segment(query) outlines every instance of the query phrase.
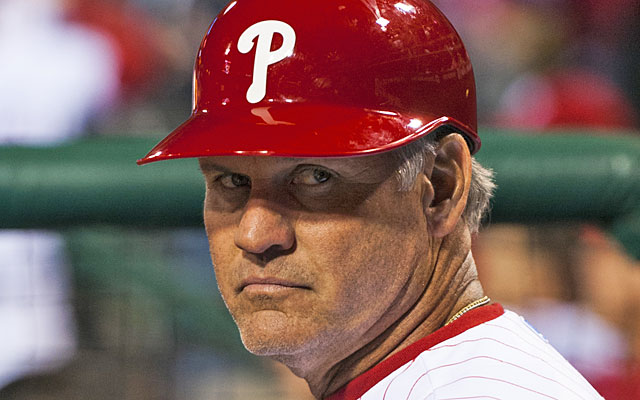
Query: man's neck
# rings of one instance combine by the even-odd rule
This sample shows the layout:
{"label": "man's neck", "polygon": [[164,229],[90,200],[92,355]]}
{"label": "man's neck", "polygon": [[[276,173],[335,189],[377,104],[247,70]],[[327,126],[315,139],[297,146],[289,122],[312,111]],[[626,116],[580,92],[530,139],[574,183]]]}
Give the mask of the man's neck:
{"label": "man's neck", "polygon": [[352,380],[387,358],[440,328],[458,311],[467,305],[483,296],[483,290],[477,278],[476,267],[470,251],[470,239],[467,231],[466,234],[448,236],[442,240],[434,241],[431,261],[433,266],[431,278],[420,297],[405,313],[402,317],[365,345],[344,359],[330,366],[323,368],[317,366],[307,372],[297,370],[291,364],[292,370],[307,380],[310,388],[315,397],[324,398],[338,390]]}

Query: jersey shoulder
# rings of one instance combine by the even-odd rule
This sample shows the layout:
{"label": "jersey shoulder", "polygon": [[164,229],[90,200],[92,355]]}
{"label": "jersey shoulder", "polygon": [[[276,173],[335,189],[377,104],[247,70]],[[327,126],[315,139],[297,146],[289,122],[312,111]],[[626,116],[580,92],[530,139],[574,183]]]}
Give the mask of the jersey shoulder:
{"label": "jersey shoulder", "polygon": [[603,399],[586,380],[534,329],[520,316],[507,310],[501,316],[473,327],[426,350],[384,378],[362,396],[361,400],[394,399],[411,400],[440,400],[458,398],[491,399]]}

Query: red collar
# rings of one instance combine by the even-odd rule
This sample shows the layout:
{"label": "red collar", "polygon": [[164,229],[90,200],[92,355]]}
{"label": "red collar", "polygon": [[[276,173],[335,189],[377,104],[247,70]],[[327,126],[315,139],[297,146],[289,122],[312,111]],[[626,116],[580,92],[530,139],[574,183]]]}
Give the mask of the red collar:
{"label": "red collar", "polygon": [[329,397],[325,400],[354,400],[360,397],[384,378],[408,362],[414,359],[423,352],[442,342],[458,335],[476,326],[501,316],[504,312],[503,307],[499,304],[494,304],[474,309],[462,315],[461,317],[450,324],[441,328],[429,335],[421,339],[383,361],[355,379],[350,382],[340,390]]}

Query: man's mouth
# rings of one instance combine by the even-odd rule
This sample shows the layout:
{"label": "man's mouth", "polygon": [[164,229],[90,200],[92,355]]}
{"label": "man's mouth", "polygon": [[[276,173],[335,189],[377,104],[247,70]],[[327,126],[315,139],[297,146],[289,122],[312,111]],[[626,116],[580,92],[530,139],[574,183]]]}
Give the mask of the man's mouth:
{"label": "man's mouth", "polygon": [[243,280],[239,286],[238,293],[243,292],[249,294],[278,294],[299,289],[312,289],[307,285],[301,284],[301,283],[285,279],[273,277],[250,277]]}

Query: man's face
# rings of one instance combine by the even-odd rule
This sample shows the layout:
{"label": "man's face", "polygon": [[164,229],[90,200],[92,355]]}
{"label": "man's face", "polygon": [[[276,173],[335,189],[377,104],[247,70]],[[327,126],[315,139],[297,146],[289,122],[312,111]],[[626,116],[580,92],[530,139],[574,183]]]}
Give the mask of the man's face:
{"label": "man's face", "polygon": [[389,153],[365,157],[334,159],[303,159],[268,157],[212,157],[199,160],[207,185],[204,218],[216,275],[221,293],[238,326],[245,346],[255,354],[277,356],[346,356],[384,331],[413,305],[425,288],[431,272],[428,268],[427,227],[423,207],[422,183],[417,183],[410,191],[399,191],[396,171],[398,164]]}

